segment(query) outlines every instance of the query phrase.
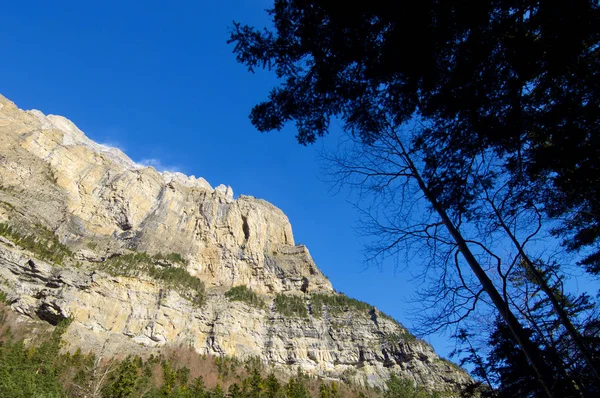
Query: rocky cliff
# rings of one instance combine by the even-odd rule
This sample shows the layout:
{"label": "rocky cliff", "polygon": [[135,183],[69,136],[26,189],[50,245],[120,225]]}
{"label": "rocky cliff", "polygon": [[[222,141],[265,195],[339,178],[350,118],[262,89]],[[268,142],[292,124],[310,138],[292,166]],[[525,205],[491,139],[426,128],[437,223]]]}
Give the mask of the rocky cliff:
{"label": "rocky cliff", "polygon": [[73,319],[66,338],[69,344],[104,355],[145,352],[167,344],[191,346],[200,353],[246,357],[254,356],[284,371],[300,370],[314,375],[380,386],[391,372],[411,378],[430,389],[452,389],[471,380],[453,364],[440,359],[428,344],[414,338],[403,326],[368,305],[335,293],[328,279],[318,269],[305,246],[295,244],[290,223],[283,212],[267,202],[248,196],[234,197],[231,187],[212,187],[204,179],[156,170],[133,163],[122,151],[92,142],[69,119],[20,109],[0,95],[0,289],[6,292],[12,309],[26,317],[53,323],[69,316]]}

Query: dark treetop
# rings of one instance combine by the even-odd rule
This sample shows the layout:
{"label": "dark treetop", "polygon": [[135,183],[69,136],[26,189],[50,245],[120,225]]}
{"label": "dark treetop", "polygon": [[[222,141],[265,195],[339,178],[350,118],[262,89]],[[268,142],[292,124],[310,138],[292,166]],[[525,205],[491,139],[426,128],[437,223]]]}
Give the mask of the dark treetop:
{"label": "dark treetop", "polygon": [[235,23],[231,33],[237,59],[252,70],[257,67],[273,69],[282,82],[270,92],[268,100],[255,106],[250,115],[253,124],[261,131],[280,129],[289,121],[295,121],[300,144],[311,143],[328,132],[330,119],[337,116],[347,130],[368,144],[376,140],[381,131],[391,124],[396,127],[418,120],[418,130],[413,136],[413,147],[419,150],[425,162],[424,175],[446,209],[460,211],[469,206],[469,186],[465,170],[475,156],[491,151],[503,161],[500,169],[519,193],[518,200],[539,205],[549,215],[563,221],[555,233],[562,236],[570,249],[592,248],[583,262],[591,272],[600,272],[600,93],[600,9],[597,1],[574,0],[566,2],[536,1],[465,0],[396,2],[374,0],[343,5],[335,1],[311,0],[277,0],[270,11],[274,24],[274,30],[261,30]]}

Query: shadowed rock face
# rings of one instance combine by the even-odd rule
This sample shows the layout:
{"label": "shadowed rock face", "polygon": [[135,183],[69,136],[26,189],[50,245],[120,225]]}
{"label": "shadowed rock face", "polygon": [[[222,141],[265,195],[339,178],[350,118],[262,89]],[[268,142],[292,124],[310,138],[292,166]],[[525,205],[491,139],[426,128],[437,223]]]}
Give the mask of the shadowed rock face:
{"label": "shadowed rock face", "polygon": [[[206,180],[137,165],[121,151],[92,142],[68,119],[35,111],[23,111],[0,95],[0,222],[28,231],[52,231],[72,252],[60,266],[51,260],[44,261],[35,251],[29,251],[9,236],[0,238],[0,289],[9,293],[14,310],[26,316],[54,323],[65,317],[75,318],[66,337],[69,343],[105,355],[125,352],[140,353],[140,344],[149,349],[169,343],[191,345],[199,352],[219,355],[256,356],[275,366],[293,371],[298,368],[315,375],[351,379],[356,382],[381,385],[390,371],[410,377],[430,388],[453,388],[470,380],[467,375],[440,359],[426,343],[401,337],[408,335],[403,327],[372,309],[368,311],[349,307],[339,311],[330,311],[325,307],[316,315],[310,311],[311,294],[335,294],[329,281],[316,266],[305,246],[295,245],[290,223],[283,212],[265,201],[248,196],[233,197],[232,189],[221,185],[213,189]],[[176,253],[185,258],[187,272],[205,282],[208,300],[200,308],[171,288],[148,276],[111,276],[102,270],[108,258],[132,252],[144,252],[150,255]],[[276,294],[297,295],[309,311],[307,316],[282,316],[272,303]],[[261,308],[225,298],[224,292],[236,285],[244,285],[258,293],[267,305]],[[161,266],[176,266],[165,259]]]}

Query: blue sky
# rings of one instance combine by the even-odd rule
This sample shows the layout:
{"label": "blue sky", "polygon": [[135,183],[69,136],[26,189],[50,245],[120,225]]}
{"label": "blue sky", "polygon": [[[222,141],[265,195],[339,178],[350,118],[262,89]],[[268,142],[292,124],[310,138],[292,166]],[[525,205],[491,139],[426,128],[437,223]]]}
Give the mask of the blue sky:
{"label": "blue sky", "polygon": [[[412,290],[408,274],[395,274],[391,266],[384,269],[364,269],[361,252],[361,239],[355,231],[358,214],[345,195],[332,195],[328,184],[320,180],[317,154],[323,146],[335,145],[337,141],[333,135],[308,148],[296,144],[294,129],[262,135],[249,122],[248,115],[252,105],[263,99],[277,80],[267,72],[252,74],[235,61],[231,45],[227,45],[228,31],[234,20],[261,25],[267,25],[269,1],[226,0],[217,2],[180,1],[174,2],[47,2],[43,1],[11,2],[3,5],[0,47],[0,92],[23,109],[35,109],[69,118],[93,140],[122,148],[132,159],[206,178],[214,186],[223,183],[232,186],[236,195],[245,194],[263,198],[279,207],[289,216],[297,243],[307,245],[318,266],[330,279],[337,290],[374,305],[409,326],[406,300]],[[436,349],[445,354],[451,346],[444,337],[432,339]]]}
{"label": "blue sky", "polygon": [[[270,6],[270,1],[225,0],[216,2],[185,1],[165,2],[66,2],[9,2],[3,5],[0,33],[0,92],[23,109],[35,109],[69,118],[94,140],[121,148],[135,161],[206,178],[214,186],[222,183],[232,186],[236,195],[245,194],[263,198],[281,208],[289,216],[297,242],[307,245],[320,269],[329,277],[337,290],[374,305],[410,327],[408,299],[415,286],[407,272],[395,273],[392,265],[379,269],[364,269],[361,252],[361,239],[355,231],[358,213],[343,194],[333,196],[327,183],[321,181],[317,153],[321,148],[336,145],[335,134],[310,147],[298,146],[291,128],[279,133],[260,134],[249,123],[248,115],[252,105],[263,99],[276,82],[271,74],[260,71],[253,75],[235,61],[231,46],[225,43],[233,20],[255,25],[267,25],[268,17],[264,9]],[[440,354],[445,355],[454,347],[447,335],[428,338]]]}

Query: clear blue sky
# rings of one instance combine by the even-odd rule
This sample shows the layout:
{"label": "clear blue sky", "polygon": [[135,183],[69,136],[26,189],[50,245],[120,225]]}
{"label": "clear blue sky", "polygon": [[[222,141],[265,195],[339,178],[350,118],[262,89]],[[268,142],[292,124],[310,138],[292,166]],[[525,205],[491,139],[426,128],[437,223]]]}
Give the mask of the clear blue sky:
{"label": "clear blue sky", "polygon": [[[134,160],[151,162],[161,168],[173,169],[205,178],[214,186],[222,183],[232,186],[236,195],[247,194],[266,199],[282,209],[291,221],[297,243],[306,244],[320,269],[329,277],[337,290],[376,306],[410,327],[408,299],[414,287],[407,272],[395,274],[392,267],[364,270],[361,253],[361,239],[355,231],[358,214],[343,195],[331,196],[328,185],[320,180],[316,154],[321,146],[335,145],[336,137],[328,137],[312,147],[298,146],[292,129],[279,133],[259,134],[250,123],[248,116],[251,106],[263,99],[276,82],[270,73],[260,72],[253,75],[235,61],[231,46],[225,43],[233,20],[262,26],[269,23],[265,9],[272,4],[268,0],[225,0],[214,1],[130,2],[49,1],[5,2],[2,7],[0,30],[0,92],[23,109],[35,109],[69,118],[94,140],[120,147]],[[445,355],[454,347],[448,336],[436,336],[429,339],[440,354]]]}

